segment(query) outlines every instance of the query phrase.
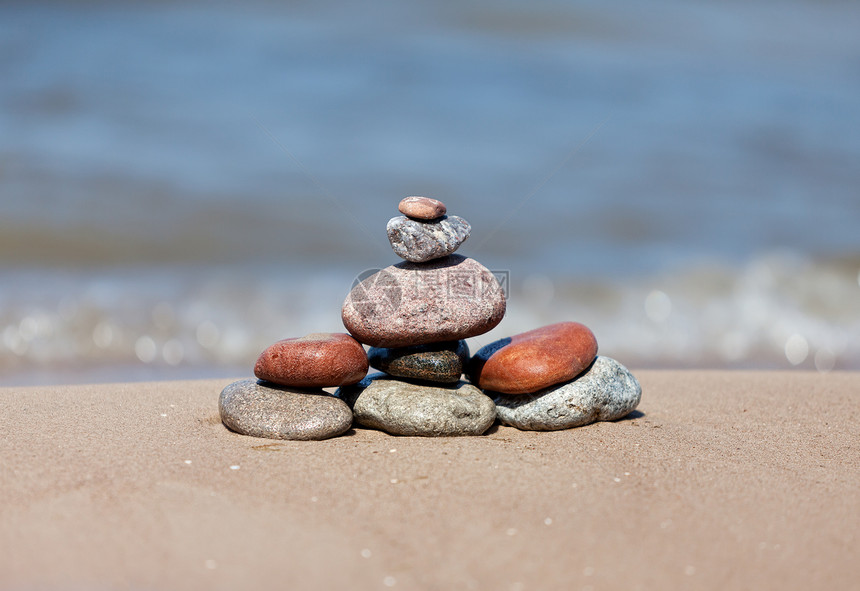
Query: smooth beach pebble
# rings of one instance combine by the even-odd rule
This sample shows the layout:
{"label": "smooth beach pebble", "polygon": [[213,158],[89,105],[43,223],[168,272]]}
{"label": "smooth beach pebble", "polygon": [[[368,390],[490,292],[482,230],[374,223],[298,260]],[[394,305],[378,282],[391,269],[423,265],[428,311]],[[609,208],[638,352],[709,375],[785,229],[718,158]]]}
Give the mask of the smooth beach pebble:
{"label": "smooth beach pebble", "polygon": [[219,409],[222,422],[230,430],[245,435],[264,438],[292,440],[321,440],[341,435],[351,427],[353,416],[348,406],[341,400],[319,389],[299,389],[278,387],[261,383],[253,379],[247,379],[229,384],[221,393],[219,400]]}
{"label": "smooth beach pebble", "polygon": [[588,367],[596,357],[598,346],[592,331],[582,324],[574,322],[563,322],[550,325],[496,341],[480,349],[473,357],[467,370],[471,382],[483,389],[509,394],[522,394],[531,393],[574,378]]}
{"label": "smooth beach pebble", "polygon": [[642,390],[638,381],[623,365],[611,358],[598,356],[588,370],[573,380],[530,395],[507,395],[488,392],[496,403],[498,419],[504,424],[523,430],[547,431],[573,428],[599,421],[610,421],[622,418],[634,410],[640,402]]}
{"label": "smooth beach pebble", "polygon": [[367,352],[370,366],[393,376],[445,383],[450,383],[459,381],[469,357],[469,350],[465,340],[460,340],[455,342],[440,343],[399,348],[389,348],[373,347]]}
{"label": "smooth beach pebble", "polygon": [[352,407],[356,423],[397,435],[420,436],[462,436],[482,434],[495,422],[496,408],[491,399],[474,386],[461,381],[449,387],[421,385],[390,378],[381,373],[369,376],[357,384],[340,388],[335,394]]}
{"label": "smooth beach pebble", "polygon": [[446,214],[447,210],[446,206],[440,201],[430,198],[417,196],[405,197],[399,204],[398,210],[403,214],[411,218],[419,220],[434,220]]}
{"label": "smooth beach pebble", "polygon": [[334,387],[359,382],[368,372],[368,362],[364,348],[352,337],[343,333],[316,333],[299,338],[293,338],[282,340],[270,346],[259,356],[254,369],[255,377],[280,385],[303,388],[320,387]]}
{"label": "smooth beach pebble", "polygon": [[453,254],[470,235],[471,227],[467,221],[457,216],[450,216],[431,221],[418,221],[402,216],[391,218],[387,225],[387,234],[391,245],[395,253],[402,258],[412,262],[424,262]]}
{"label": "smooth beach pebble", "polygon": [[387,267],[364,279],[351,290],[342,307],[342,319],[345,327],[358,341],[376,347],[400,347],[464,339],[485,333],[495,327],[503,318],[506,306],[503,290],[492,273],[477,261],[456,254],[424,264],[402,263]]}

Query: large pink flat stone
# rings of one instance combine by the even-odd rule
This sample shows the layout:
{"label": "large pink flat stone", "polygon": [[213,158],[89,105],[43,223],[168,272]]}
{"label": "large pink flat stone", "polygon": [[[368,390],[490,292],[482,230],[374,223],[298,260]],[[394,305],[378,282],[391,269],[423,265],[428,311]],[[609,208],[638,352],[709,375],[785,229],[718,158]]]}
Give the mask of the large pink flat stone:
{"label": "large pink flat stone", "polygon": [[485,333],[495,327],[503,318],[507,306],[503,290],[492,273],[477,261],[458,255],[451,255],[420,264],[405,262],[387,267],[364,279],[353,288],[343,304],[342,315],[344,326],[360,342],[377,347],[401,347],[446,341],[456,341]]}

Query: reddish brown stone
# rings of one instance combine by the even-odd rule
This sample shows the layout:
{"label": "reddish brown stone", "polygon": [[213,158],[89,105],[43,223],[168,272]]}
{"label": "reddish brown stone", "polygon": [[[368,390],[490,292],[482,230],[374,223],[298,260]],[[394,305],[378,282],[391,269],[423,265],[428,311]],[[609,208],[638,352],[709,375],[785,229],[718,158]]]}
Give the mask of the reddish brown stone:
{"label": "reddish brown stone", "polygon": [[595,336],[586,326],[575,322],[563,322],[546,326],[491,343],[478,351],[472,358],[468,372],[471,381],[482,389],[509,394],[528,394],[573,379],[589,367],[596,357],[598,346]]}
{"label": "reddish brown stone", "polygon": [[400,203],[398,208],[401,213],[411,218],[419,220],[434,220],[446,214],[447,208],[441,201],[425,197],[413,196],[404,198]]}
{"label": "reddish brown stone", "polygon": [[315,333],[299,338],[291,338],[279,341],[266,349],[257,360],[254,371],[257,378],[280,385],[303,388],[324,387],[334,387],[353,384],[364,378],[368,370],[368,360],[364,349],[360,343],[347,334],[339,333]]}

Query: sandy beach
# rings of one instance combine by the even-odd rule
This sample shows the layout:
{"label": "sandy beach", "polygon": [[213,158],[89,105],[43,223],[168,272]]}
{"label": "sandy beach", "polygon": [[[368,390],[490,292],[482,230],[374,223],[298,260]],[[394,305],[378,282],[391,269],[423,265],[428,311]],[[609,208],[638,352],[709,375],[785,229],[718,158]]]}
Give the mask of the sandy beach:
{"label": "sandy beach", "polygon": [[362,428],[323,442],[284,442],[244,437],[227,431],[218,420],[217,397],[229,380],[0,389],[2,474],[0,516],[0,586],[4,589],[226,589],[262,587],[292,589],[666,589],[850,589],[860,577],[856,538],[860,529],[860,373],[638,371],[644,394],[638,412],[624,420],[560,432],[524,432],[497,426],[483,437],[434,439],[395,437]]}

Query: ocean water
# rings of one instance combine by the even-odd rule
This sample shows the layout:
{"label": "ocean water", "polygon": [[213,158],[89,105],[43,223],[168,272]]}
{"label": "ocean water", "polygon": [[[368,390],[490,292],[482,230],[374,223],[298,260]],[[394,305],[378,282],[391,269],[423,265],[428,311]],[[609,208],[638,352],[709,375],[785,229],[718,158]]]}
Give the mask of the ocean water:
{"label": "ocean water", "polygon": [[602,353],[637,367],[860,369],[860,14],[860,4],[848,1],[652,2],[366,2],[273,3],[258,0],[240,5],[206,2],[7,2],[0,4],[0,385],[249,375],[256,355],[275,339],[341,329],[339,307],[357,274],[398,262],[387,242],[385,224],[405,195],[435,196],[472,224],[472,235],[460,250],[507,277],[509,315],[497,329],[470,342],[473,349],[503,336],[561,320],[583,321],[595,331]]}

